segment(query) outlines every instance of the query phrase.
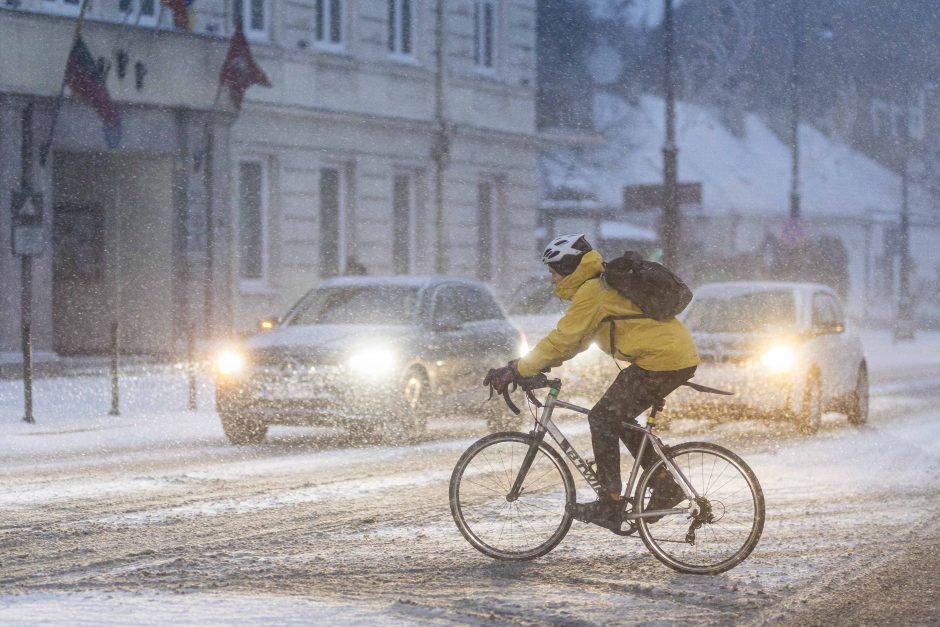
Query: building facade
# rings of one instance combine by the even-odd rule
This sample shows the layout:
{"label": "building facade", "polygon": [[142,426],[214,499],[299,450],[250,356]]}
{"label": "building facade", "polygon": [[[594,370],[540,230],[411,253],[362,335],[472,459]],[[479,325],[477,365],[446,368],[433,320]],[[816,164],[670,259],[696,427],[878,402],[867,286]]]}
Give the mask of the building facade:
{"label": "building facade", "polygon": [[[388,274],[446,273],[481,278],[502,290],[507,268],[533,255],[536,218],[535,65],[535,0],[196,0],[193,32],[174,29],[170,13],[156,0],[117,0],[90,4],[81,32],[123,117],[120,147],[108,150],[95,110],[66,97],[56,116],[56,101],[80,8],[80,0],[19,0],[0,7],[0,292],[0,352],[16,352],[20,341],[20,260],[10,254],[10,207],[14,193],[26,187],[41,193],[47,246],[33,262],[33,324],[36,350],[70,355],[106,351],[112,322],[120,322],[122,342],[128,352],[168,353],[180,350],[189,332],[200,338],[253,327],[258,318],[279,313],[322,278],[351,273]],[[239,112],[218,84],[219,73],[236,21],[241,24],[255,59],[273,86],[250,88]],[[45,166],[38,158],[55,116],[55,129]]]}

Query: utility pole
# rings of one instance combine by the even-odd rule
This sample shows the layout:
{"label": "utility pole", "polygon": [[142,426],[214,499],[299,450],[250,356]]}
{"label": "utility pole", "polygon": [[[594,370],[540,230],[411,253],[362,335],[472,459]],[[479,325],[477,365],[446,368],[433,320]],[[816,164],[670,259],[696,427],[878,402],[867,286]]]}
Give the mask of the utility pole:
{"label": "utility pole", "polygon": [[661,230],[663,249],[663,264],[674,269],[679,261],[678,241],[680,224],[677,179],[677,149],[675,134],[675,101],[673,79],[674,34],[672,0],[664,0],[664,81],[665,103],[665,142],[662,149],[663,155],[663,212],[661,218]]}
{"label": "utility pole", "polygon": [[893,337],[894,341],[914,339],[914,330],[912,304],[909,281],[912,268],[909,246],[910,223],[909,214],[909,160],[911,125],[910,119],[912,108],[909,103],[906,108],[905,123],[901,129],[900,153],[901,183],[901,203],[898,245],[900,262],[900,270],[897,318],[893,330]]}
{"label": "utility pole", "polygon": [[801,114],[799,90],[803,22],[802,9],[800,5],[800,0],[792,0],[793,38],[793,51],[790,77],[791,105],[790,135],[791,153],[791,187],[789,209],[789,216],[792,223],[799,220],[801,216],[799,180],[799,160],[800,156],[799,143],[799,126]]}
{"label": "utility pole", "polygon": [[436,58],[437,72],[435,86],[435,114],[437,128],[433,141],[432,154],[435,164],[435,221],[434,226],[435,240],[435,273],[442,274],[447,273],[446,236],[446,208],[445,195],[446,191],[445,180],[450,153],[450,137],[446,114],[446,62],[445,35],[447,23],[446,16],[446,0],[438,0],[436,8]]}
{"label": "utility pole", "polygon": [[33,191],[33,102],[26,103],[21,115],[21,172],[20,189],[13,194],[11,210],[12,214],[12,252],[21,257],[21,330],[24,392],[24,422],[34,423],[32,383],[32,256],[41,254],[44,247],[42,197]]}

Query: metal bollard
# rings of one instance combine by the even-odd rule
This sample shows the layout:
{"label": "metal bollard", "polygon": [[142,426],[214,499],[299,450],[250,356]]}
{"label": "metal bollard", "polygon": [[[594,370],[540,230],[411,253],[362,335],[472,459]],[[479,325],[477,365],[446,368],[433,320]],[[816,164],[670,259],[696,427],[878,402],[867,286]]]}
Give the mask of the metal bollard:
{"label": "metal bollard", "polygon": [[190,327],[187,331],[187,349],[188,393],[188,409],[191,411],[197,411],[196,367],[194,361],[194,337],[192,329]]}
{"label": "metal bollard", "polygon": [[108,415],[115,416],[120,416],[119,399],[119,382],[118,378],[119,356],[119,322],[113,321],[111,327],[111,358],[110,363],[111,385],[111,407]]}

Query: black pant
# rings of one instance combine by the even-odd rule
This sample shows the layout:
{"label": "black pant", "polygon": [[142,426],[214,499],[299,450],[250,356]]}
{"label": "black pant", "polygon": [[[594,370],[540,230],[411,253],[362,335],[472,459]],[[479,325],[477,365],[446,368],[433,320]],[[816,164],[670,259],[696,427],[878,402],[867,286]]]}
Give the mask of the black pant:
{"label": "black pant", "polygon": [[[672,371],[650,371],[631,365],[620,373],[591,411],[588,416],[599,482],[611,494],[620,494],[622,487],[620,465],[619,439],[623,440],[631,454],[636,458],[642,439],[642,433],[628,428],[623,423],[631,422],[637,424],[635,419],[658,399],[665,397],[694,375],[696,367]],[[644,469],[658,459],[648,445],[640,464]]]}

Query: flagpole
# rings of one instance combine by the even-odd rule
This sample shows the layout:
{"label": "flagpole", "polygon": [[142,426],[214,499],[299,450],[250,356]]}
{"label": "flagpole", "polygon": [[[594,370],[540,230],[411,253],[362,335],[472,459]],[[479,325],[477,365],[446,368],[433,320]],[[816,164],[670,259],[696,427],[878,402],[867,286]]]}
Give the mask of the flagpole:
{"label": "flagpole", "polygon": [[45,167],[47,161],[48,153],[52,143],[59,113],[64,96],[68,66],[68,60],[71,56],[71,52],[81,35],[81,30],[89,0],[83,0],[77,22],[74,31],[72,40],[67,58],[66,68],[64,72],[54,107],[52,120],[47,140],[40,146],[40,166]]}

